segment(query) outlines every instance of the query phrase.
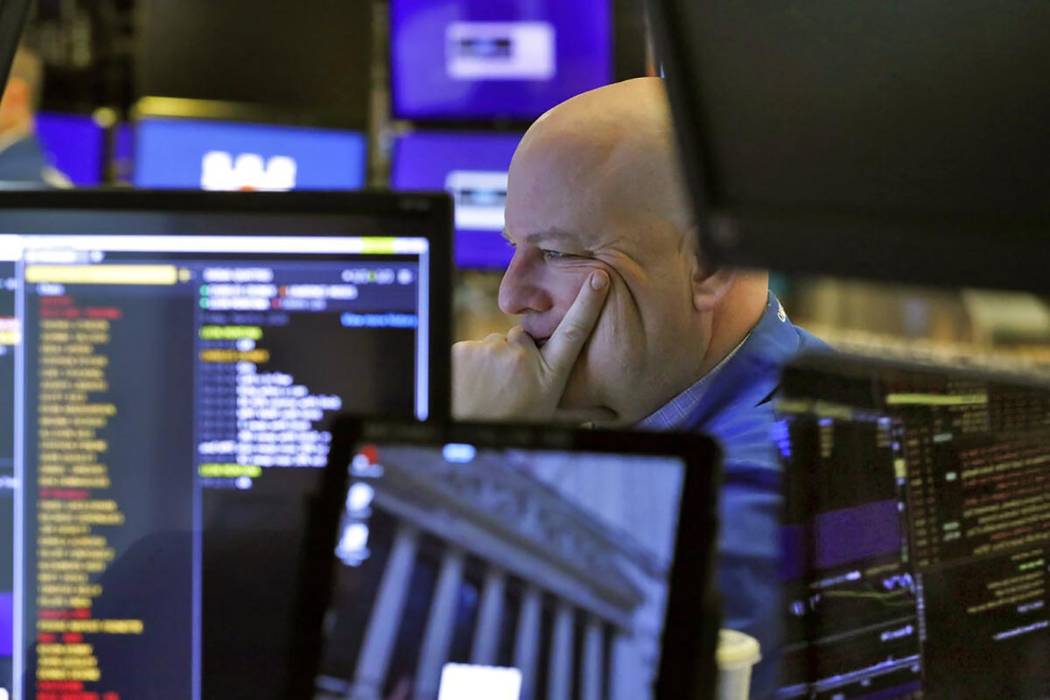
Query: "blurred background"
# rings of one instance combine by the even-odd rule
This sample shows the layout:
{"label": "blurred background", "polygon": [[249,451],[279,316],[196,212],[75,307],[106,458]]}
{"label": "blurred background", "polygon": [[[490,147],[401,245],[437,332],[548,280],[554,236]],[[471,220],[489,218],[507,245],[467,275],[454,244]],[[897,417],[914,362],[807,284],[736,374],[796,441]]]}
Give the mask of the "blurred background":
{"label": "blurred background", "polygon": [[[37,0],[31,14],[25,46],[7,91],[20,84],[35,125],[35,137],[51,169],[49,185],[270,190],[383,188],[448,190],[457,200],[455,338],[472,338],[508,328],[514,321],[497,311],[496,299],[501,273],[511,253],[500,236],[507,167],[520,136],[535,117],[574,94],[618,80],[656,73],[642,0],[303,0],[297,4],[250,0]],[[773,271],[773,286],[795,321],[842,349],[1050,372],[1050,308],[1046,299],[1030,294],[951,288],[930,289],[841,279],[788,276]],[[0,119],[0,173],[16,139]]]}

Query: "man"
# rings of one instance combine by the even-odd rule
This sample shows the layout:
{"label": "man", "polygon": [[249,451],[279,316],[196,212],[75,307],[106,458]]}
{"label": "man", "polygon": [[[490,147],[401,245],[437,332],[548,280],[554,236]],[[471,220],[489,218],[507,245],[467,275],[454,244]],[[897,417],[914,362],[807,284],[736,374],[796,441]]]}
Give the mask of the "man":
{"label": "man", "polygon": [[509,333],[453,346],[454,408],[458,417],[479,419],[564,420],[664,430],[694,430],[714,435],[724,447],[726,480],[722,495],[719,580],[724,600],[725,626],[757,636],[766,657],[753,678],[756,697],[774,690],[780,614],[778,575],[779,467],[769,433],[774,419],[771,401],[782,363],[802,350],[823,344],[789,322],[778,300],[769,293],[766,273],[711,268],[699,248],[694,219],[677,165],[677,153],[663,81],[653,78],[624,82],[580,95],[543,115],[524,136],[510,168],[505,236],[516,251],[500,286],[499,308],[522,319]]}
{"label": "man", "polygon": [[38,105],[43,79],[42,61],[35,53],[23,45],[18,48],[14,57],[6,87],[0,98],[0,186],[43,187],[69,187],[69,181],[63,174],[48,163],[35,133],[34,116]]}

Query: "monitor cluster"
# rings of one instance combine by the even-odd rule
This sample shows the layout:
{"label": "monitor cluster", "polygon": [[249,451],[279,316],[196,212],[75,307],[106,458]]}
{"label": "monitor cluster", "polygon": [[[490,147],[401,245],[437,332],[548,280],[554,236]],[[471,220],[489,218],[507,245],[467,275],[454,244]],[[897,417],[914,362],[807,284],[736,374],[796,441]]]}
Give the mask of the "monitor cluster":
{"label": "monitor cluster", "polygon": [[782,573],[786,588],[784,679],[777,697],[1041,697],[1050,683],[1044,660],[1050,656],[1050,621],[1047,611],[1050,576],[1050,393],[1043,387],[932,368],[884,367],[871,363],[845,363],[837,367],[814,362],[789,369],[784,378],[779,441],[786,467],[787,490]]}

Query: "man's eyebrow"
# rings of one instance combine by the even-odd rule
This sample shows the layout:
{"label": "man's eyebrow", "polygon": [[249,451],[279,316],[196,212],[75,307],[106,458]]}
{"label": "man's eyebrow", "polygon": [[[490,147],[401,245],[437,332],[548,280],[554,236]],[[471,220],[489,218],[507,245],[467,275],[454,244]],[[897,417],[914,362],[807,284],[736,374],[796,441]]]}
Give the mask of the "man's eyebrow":
{"label": "man's eyebrow", "polygon": [[[521,240],[526,243],[537,244],[546,242],[549,243],[557,243],[558,242],[572,244],[579,246],[580,242],[578,235],[559,229],[551,229],[544,231],[531,232],[521,236]],[[514,242],[505,228],[501,232],[506,240],[513,244]]]}

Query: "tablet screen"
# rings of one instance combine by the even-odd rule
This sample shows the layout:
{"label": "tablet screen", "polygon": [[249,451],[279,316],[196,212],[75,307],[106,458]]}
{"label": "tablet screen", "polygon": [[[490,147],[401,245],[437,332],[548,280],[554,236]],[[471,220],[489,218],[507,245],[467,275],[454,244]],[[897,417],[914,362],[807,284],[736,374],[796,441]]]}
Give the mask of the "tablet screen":
{"label": "tablet screen", "polygon": [[417,697],[506,699],[588,697],[650,697],[660,661],[661,642],[685,470],[681,459],[665,456],[528,449],[480,448],[469,444],[419,445],[361,445],[351,461],[349,486],[338,532],[336,581],[326,620],[322,660],[315,687],[317,697]]}

